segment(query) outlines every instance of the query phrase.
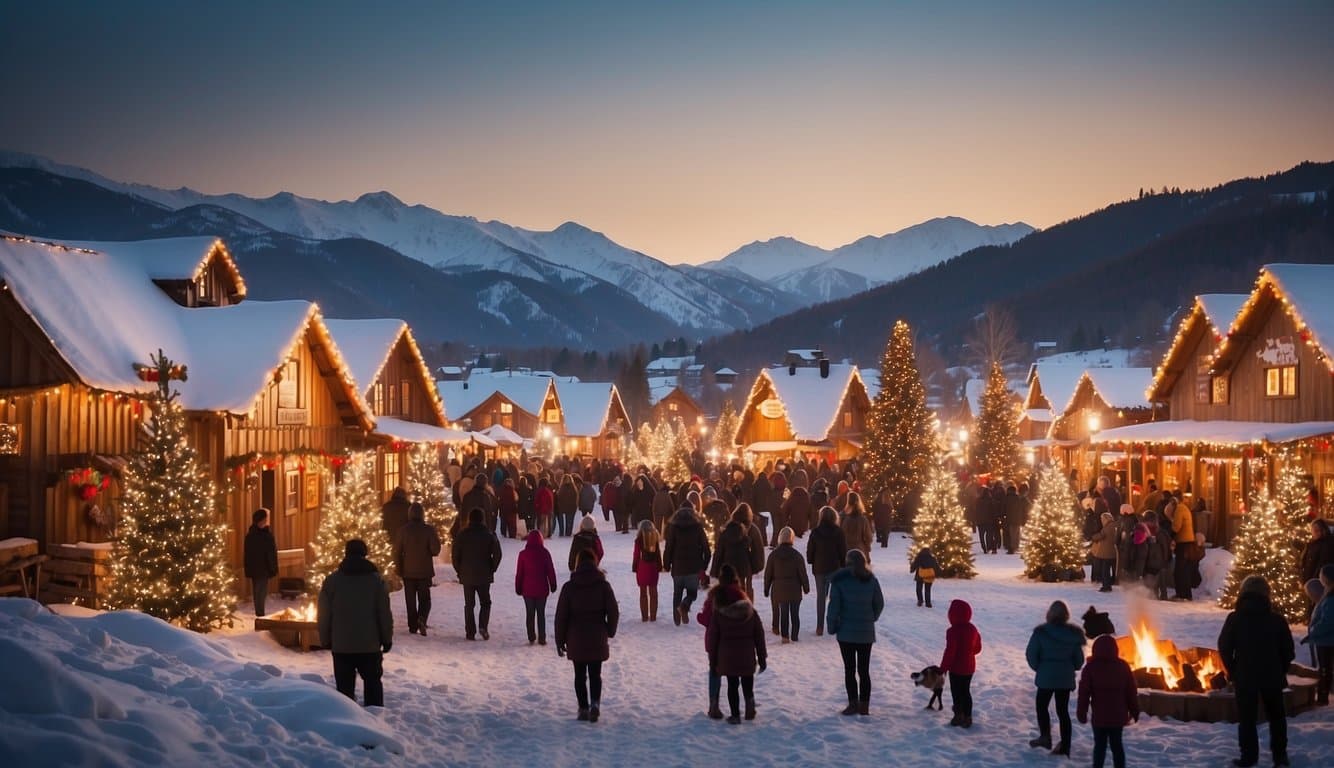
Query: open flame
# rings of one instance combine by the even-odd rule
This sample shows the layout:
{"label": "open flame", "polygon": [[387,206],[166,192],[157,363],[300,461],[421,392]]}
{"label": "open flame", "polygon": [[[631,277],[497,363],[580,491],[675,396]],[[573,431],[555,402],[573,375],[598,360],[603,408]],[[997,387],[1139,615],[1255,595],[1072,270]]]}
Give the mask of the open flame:
{"label": "open flame", "polygon": [[1213,677],[1224,671],[1216,652],[1206,649],[1178,649],[1173,641],[1160,639],[1147,621],[1142,620],[1132,629],[1130,638],[1119,638],[1118,645],[1122,657],[1134,668],[1160,672],[1168,689],[1179,690],[1186,675],[1185,665],[1192,666],[1199,686],[1196,690],[1209,690]]}
{"label": "open flame", "polygon": [[311,602],[300,608],[288,607],[270,617],[277,620],[288,621],[317,622],[317,607],[315,603]]}

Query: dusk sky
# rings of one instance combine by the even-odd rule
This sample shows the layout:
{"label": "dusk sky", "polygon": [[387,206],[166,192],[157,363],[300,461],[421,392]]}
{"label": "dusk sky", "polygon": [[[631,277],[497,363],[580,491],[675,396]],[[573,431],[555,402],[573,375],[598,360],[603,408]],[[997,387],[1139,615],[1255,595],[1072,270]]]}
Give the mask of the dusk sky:
{"label": "dusk sky", "polygon": [[383,189],[410,203],[543,230],[572,219],[670,263],[712,260],[752,240],[789,235],[827,248],[938,216],[959,215],[985,224],[1019,221],[1043,227],[1134,195],[1142,186],[1204,186],[1334,156],[1334,2],[960,3],[937,4],[776,2],[752,3],[309,3],[19,3],[0,3],[6,42],[0,48],[0,148],[32,152],[126,181],[264,196],[283,190],[333,201]]}

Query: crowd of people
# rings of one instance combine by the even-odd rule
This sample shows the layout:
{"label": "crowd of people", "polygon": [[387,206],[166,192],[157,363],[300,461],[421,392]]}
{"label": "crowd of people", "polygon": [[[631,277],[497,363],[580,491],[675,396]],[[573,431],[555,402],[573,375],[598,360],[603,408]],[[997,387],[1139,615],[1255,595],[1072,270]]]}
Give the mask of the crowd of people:
{"label": "crowd of people", "polygon": [[[778,463],[760,471],[704,466],[689,480],[672,485],[645,468],[631,474],[608,462],[576,465],[559,461],[520,472],[515,465],[460,468],[453,485],[463,511],[452,532],[451,560],[464,592],[464,627],[467,640],[489,639],[490,587],[502,558],[499,536],[525,536],[515,568],[515,594],[524,600],[528,643],[547,645],[546,602],[558,592],[553,631],[556,652],[573,664],[577,719],[596,723],[601,715],[602,673],[621,619],[618,599],[607,578],[599,522],[634,538],[629,567],[635,575],[641,623],[658,621],[660,580],[669,576],[673,624],[688,627],[700,590],[708,590],[694,621],[705,629],[701,667],[707,670],[708,717],[736,724],[757,717],[754,678],[768,667],[768,634],[786,643],[801,642],[800,602],[816,587],[816,635],[833,635],[843,664],[847,699],[842,715],[870,714],[871,656],[885,600],[871,562],[874,543],[887,544],[879,522],[893,510],[865,511],[855,465]],[[1080,722],[1092,721],[1095,766],[1102,766],[1109,750],[1115,766],[1124,766],[1122,728],[1139,717],[1135,682],[1111,635],[1089,638],[1058,600],[1033,632],[1025,654],[1035,674],[1037,735],[1029,744],[1068,756],[1072,737],[1070,698]],[[1144,514],[1138,514],[1104,478],[1080,502],[1099,523],[1086,528],[1098,580],[1106,588],[1160,574],[1196,540],[1197,517],[1171,494],[1146,494]],[[1219,638],[1219,650],[1238,695],[1241,765],[1254,765],[1259,750],[1254,734],[1258,703],[1269,714],[1274,764],[1286,765],[1281,694],[1275,699],[1276,672],[1292,658],[1292,639],[1283,620],[1270,608],[1267,585],[1258,577],[1249,579]],[[376,567],[365,560],[365,545],[354,541],[320,594],[320,642],[334,651],[337,688],[351,697],[356,675],[363,676],[367,704],[383,703],[379,665],[392,645],[392,619]],[[417,504],[408,503],[406,521],[394,534],[396,564],[404,578],[409,631],[425,635],[431,610],[429,588],[441,542]],[[939,669],[950,684],[953,726],[972,727],[971,682],[983,644],[968,602],[951,600]],[[995,485],[962,489],[983,552],[1017,548],[1029,501],[1026,487]],[[1317,571],[1326,588],[1312,621],[1309,640],[1322,660],[1321,702],[1328,703],[1330,663],[1334,656],[1334,564]],[[911,563],[919,605],[929,606],[936,563],[928,547]],[[562,584],[548,543],[560,535],[569,537],[568,576]],[[769,631],[756,608],[756,588],[770,599]],[[1327,529],[1315,536],[1321,548],[1333,542]],[[1054,703],[1058,729],[1053,740],[1050,709]],[[1122,512],[1124,523],[1109,515],[1110,504]],[[1142,556],[1144,545],[1167,557]]]}

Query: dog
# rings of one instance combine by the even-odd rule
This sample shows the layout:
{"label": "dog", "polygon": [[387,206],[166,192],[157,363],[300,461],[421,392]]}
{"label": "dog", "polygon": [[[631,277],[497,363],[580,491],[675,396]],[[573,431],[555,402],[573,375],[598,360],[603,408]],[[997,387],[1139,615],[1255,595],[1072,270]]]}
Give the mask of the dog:
{"label": "dog", "polygon": [[1084,631],[1087,637],[1091,639],[1104,634],[1115,635],[1114,626],[1107,612],[1098,612],[1094,606],[1090,606],[1088,610],[1082,615]]}
{"label": "dog", "polygon": [[920,672],[911,673],[910,677],[916,685],[930,689],[933,693],[924,709],[931,710],[933,702],[937,705],[934,709],[943,710],[943,689],[945,681],[945,675],[938,666],[931,665],[925,668]]}

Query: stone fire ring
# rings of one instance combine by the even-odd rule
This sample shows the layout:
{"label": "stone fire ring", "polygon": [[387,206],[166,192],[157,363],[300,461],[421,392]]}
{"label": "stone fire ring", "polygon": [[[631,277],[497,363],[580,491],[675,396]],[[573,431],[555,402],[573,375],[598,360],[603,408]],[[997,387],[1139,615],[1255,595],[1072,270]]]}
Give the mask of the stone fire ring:
{"label": "stone fire ring", "polygon": [[301,650],[320,649],[317,622],[294,619],[281,619],[262,617],[257,617],[254,622],[255,631],[268,630],[279,644]]}
{"label": "stone fire ring", "polygon": [[[1200,693],[1140,689],[1138,695],[1139,703],[1142,714],[1190,722],[1237,722],[1237,713],[1235,696],[1232,690],[1207,691]],[[1288,675],[1289,685],[1284,691],[1285,710],[1289,717],[1314,707],[1318,673],[1311,668],[1292,664]],[[1265,717],[1261,706],[1260,720]]]}

